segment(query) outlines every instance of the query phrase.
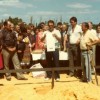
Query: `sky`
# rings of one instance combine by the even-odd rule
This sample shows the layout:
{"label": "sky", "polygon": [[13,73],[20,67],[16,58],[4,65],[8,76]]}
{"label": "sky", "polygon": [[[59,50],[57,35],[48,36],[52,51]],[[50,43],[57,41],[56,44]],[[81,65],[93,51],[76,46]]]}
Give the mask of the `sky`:
{"label": "sky", "polygon": [[68,22],[69,24],[69,19],[73,16],[77,17],[78,21],[78,23],[86,22],[87,21],[91,21],[95,24],[98,24],[100,21],[100,0],[0,0],[0,20],[4,20],[10,16],[13,18],[18,17],[23,19],[26,23],[30,23],[30,17],[32,17],[32,22],[35,23],[37,22],[38,23],[41,21],[48,21],[50,19],[57,21]]}

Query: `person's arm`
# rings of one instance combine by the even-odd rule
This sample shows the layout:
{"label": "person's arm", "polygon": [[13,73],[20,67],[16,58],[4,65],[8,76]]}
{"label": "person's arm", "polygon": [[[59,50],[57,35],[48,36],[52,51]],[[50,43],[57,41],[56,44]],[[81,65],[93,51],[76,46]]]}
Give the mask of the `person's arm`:
{"label": "person's arm", "polygon": [[63,46],[64,44],[64,51],[66,51],[67,50],[66,45],[68,44],[66,44],[68,40],[67,38],[67,34],[65,34],[64,39]]}
{"label": "person's arm", "polygon": [[86,43],[87,47],[92,47],[92,46],[97,44],[100,43],[100,39],[96,36],[92,35],[90,37],[91,42]]}
{"label": "person's arm", "polygon": [[0,54],[2,50],[2,45],[0,45]]}
{"label": "person's arm", "polygon": [[92,47],[92,46],[97,44],[100,43],[100,40],[95,40],[91,42],[88,42],[86,45],[90,47]]}
{"label": "person's arm", "polygon": [[35,44],[36,43],[32,43],[31,46],[31,48],[34,48]]}
{"label": "person's arm", "polygon": [[78,45],[80,42],[80,38],[79,38],[76,43]]}
{"label": "person's arm", "polygon": [[61,41],[61,37],[59,37],[55,34],[53,34],[53,38],[54,36],[60,43]]}
{"label": "person's arm", "polygon": [[61,42],[61,34],[59,30],[57,30],[51,35],[54,37],[58,40],[58,42],[62,43]]}
{"label": "person's arm", "polygon": [[2,46],[4,42],[3,41],[3,35],[1,30],[0,33],[0,42]]}
{"label": "person's arm", "polygon": [[41,41],[44,41],[45,37],[46,39],[46,34],[45,34],[41,37]]}

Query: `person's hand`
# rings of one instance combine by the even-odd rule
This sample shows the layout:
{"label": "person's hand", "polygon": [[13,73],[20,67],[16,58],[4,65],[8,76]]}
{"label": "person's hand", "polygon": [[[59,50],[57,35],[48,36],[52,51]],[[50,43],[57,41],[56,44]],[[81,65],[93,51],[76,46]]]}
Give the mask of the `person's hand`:
{"label": "person's hand", "polygon": [[57,37],[57,35],[56,34],[52,34],[53,37]]}
{"label": "person's hand", "polygon": [[6,48],[10,51],[15,51],[16,49],[16,47],[10,48],[12,47],[8,47]]}
{"label": "person's hand", "polygon": [[89,42],[85,44],[88,46],[91,47],[93,45]]}
{"label": "person's hand", "polygon": [[89,42],[87,43],[86,44],[88,51],[92,46],[93,45]]}
{"label": "person's hand", "polygon": [[32,49],[35,45],[35,44],[34,42],[31,46]]}
{"label": "person's hand", "polygon": [[16,51],[19,53],[22,53],[22,51],[20,50]]}
{"label": "person's hand", "polygon": [[46,34],[44,34],[44,39],[46,36]]}
{"label": "person's hand", "polygon": [[31,48],[32,47],[31,42],[28,46]]}
{"label": "person's hand", "polygon": [[77,44],[81,43],[80,42],[80,39],[78,39],[76,43]]}
{"label": "person's hand", "polygon": [[25,43],[29,43],[29,38],[27,37],[25,37],[24,40]]}
{"label": "person's hand", "polygon": [[65,52],[67,52],[67,49],[65,48],[62,50]]}

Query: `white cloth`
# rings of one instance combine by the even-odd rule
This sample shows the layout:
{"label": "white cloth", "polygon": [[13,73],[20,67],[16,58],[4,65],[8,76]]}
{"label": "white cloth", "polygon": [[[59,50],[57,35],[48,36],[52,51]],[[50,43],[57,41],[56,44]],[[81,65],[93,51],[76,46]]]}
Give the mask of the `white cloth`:
{"label": "white cloth", "polygon": [[54,38],[52,34],[46,34],[46,38],[47,48],[47,52],[51,51],[55,51],[55,42]]}
{"label": "white cloth", "polygon": [[[46,71],[35,71],[37,72],[33,71],[32,74],[33,77],[38,78],[42,77],[46,77]],[[39,63],[32,65],[33,66],[29,69],[32,69],[43,68],[41,64]]]}
{"label": "white cloth", "polygon": [[[46,59],[45,52],[41,52],[43,53],[34,54],[36,53],[31,53],[32,55],[32,59],[33,61],[38,60],[45,60]],[[63,51],[59,51],[59,60],[68,60],[68,53]]]}
{"label": "white cloth", "polygon": [[100,38],[100,33],[97,33],[97,37]]}

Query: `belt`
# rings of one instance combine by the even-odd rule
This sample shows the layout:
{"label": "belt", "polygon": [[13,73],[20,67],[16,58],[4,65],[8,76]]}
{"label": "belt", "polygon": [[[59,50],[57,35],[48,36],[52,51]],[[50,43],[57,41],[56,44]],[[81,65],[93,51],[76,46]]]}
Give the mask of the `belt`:
{"label": "belt", "polygon": [[69,44],[72,45],[77,45],[75,44]]}
{"label": "belt", "polygon": [[68,44],[71,46],[77,46],[77,44]]}
{"label": "belt", "polygon": [[84,50],[80,50],[84,52],[87,51],[91,50],[92,52],[92,49],[86,50],[88,49]]}

